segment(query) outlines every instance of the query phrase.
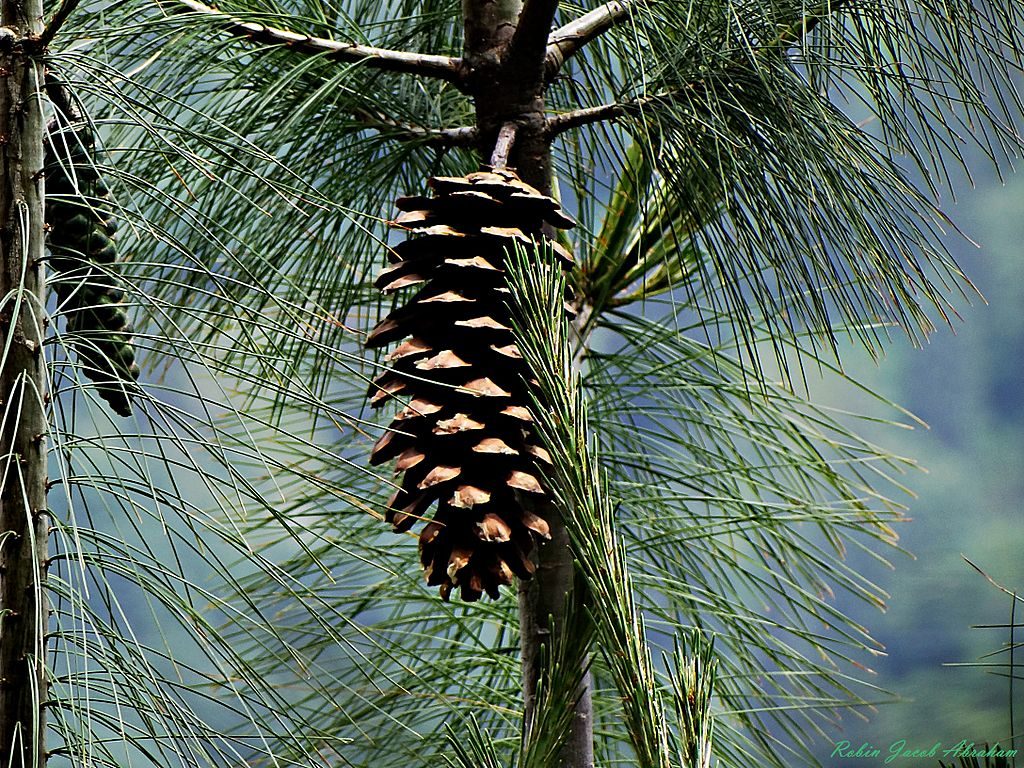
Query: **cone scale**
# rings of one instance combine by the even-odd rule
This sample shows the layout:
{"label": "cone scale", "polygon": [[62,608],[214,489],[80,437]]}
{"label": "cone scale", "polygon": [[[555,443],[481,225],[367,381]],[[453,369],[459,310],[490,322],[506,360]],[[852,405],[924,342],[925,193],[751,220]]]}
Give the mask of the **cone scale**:
{"label": "cone scale", "polygon": [[445,600],[456,587],[464,600],[473,601],[485,594],[497,599],[500,587],[533,575],[532,551],[537,540],[549,537],[548,523],[531,509],[546,493],[536,463],[551,461],[532,428],[530,375],[514,342],[504,269],[505,260],[517,245],[535,254],[537,243],[546,243],[564,267],[572,263],[569,253],[546,237],[544,228],[574,226],[555,201],[520,180],[513,172],[504,169],[429,180],[433,196],[406,197],[396,203],[401,213],[391,224],[411,234],[388,255],[392,263],[374,283],[385,295],[404,290],[411,298],[381,321],[366,339],[368,349],[396,345],[385,359],[390,366],[371,385],[369,395],[372,408],[397,400],[403,405],[371,453],[372,465],[395,461],[397,491],[389,500],[385,519],[400,533],[424,521],[419,537],[420,559],[428,585],[438,586]]}

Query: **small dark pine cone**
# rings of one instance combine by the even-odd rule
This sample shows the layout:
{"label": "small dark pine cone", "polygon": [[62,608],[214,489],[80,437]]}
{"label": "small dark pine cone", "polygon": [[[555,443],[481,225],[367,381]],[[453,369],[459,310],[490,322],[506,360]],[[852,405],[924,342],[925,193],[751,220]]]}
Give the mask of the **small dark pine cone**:
{"label": "small dark pine cone", "polygon": [[131,416],[130,398],[138,389],[139,368],[135,363],[132,325],[128,322],[121,283],[118,277],[117,250],[114,240],[116,223],[109,211],[109,192],[95,166],[95,142],[87,125],[73,129],[53,122],[50,126],[45,165],[46,183],[46,220],[49,226],[47,243],[51,256],[50,263],[57,274],[55,282],[59,305],[67,319],[66,331],[73,336],[73,346],[86,376],[96,384],[98,394],[121,416]]}
{"label": "small dark pine cone", "polygon": [[432,178],[433,197],[403,197],[396,205],[402,212],[392,224],[414,234],[388,254],[392,263],[374,283],[384,294],[416,286],[409,301],[386,317],[369,335],[365,346],[372,348],[402,341],[386,358],[392,365],[370,387],[371,406],[379,407],[394,397],[406,402],[372,452],[371,464],[395,460],[402,485],[388,502],[387,519],[399,533],[410,529],[437,502],[436,510],[419,535],[420,557],[428,585],[438,586],[445,600],[456,586],[465,600],[476,601],[484,592],[497,599],[500,586],[531,577],[534,567],[530,557],[536,537],[549,537],[548,523],[528,508],[546,493],[534,465],[551,460],[533,432],[529,390],[530,375],[513,340],[503,264],[516,243],[535,253],[536,242],[546,241],[564,267],[573,263],[570,254],[543,234],[544,224],[566,229],[574,225],[555,202],[504,169],[456,178]]}

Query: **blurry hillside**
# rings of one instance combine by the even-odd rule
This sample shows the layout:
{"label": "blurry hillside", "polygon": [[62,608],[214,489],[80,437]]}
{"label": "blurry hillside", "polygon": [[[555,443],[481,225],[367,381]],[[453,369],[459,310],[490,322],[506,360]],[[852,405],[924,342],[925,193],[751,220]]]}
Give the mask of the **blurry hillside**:
{"label": "blurry hillside", "polygon": [[[957,304],[963,319],[954,329],[940,328],[923,349],[915,349],[904,339],[896,338],[877,367],[865,356],[849,352],[843,361],[846,368],[879,393],[912,411],[931,427],[903,430],[883,425],[862,425],[860,431],[895,453],[915,459],[928,473],[912,473],[902,479],[919,497],[906,500],[912,522],[900,527],[901,544],[917,558],[896,557],[892,573],[864,560],[864,568],[891,593],[888,612],[882,616],[855,603],[840,606],[869,628],[889,652],[874,665],[877,685],[905,699],[869,714],[870,723],[849,712],[835,728],[834,740],[848,739],[854,746],[866,741],[884,749],[898,738],[930,747],[936,741],[953,744],[960,740],[1007,742],[1008,680],[976,668],[943,667],[944,662],[973,662],[1008,641],[1007,629],[971,629],[971,625],[1008,623],[1011,602],[962,561],[964,554],[1002,583],[1014,588],[1024,587],[1024,218],[1024,174],[1009,175],[1004,184],[980,161],[974,190],[966,189],[956,204],[944,206],[953,219],[980,247],[951,236],[951,249],[989,303]],[[856,411],[847,392],[837,393],[826,385],[815,397]],[[1017,681],[1017,731],[1024,725],[1024,683]],[[824,764],[837,768],[852,761],[827,758],[831,749],[821,748]],[[877,414],[878,407],[865,402],[862,408]],[[897,759],[896,765],[925,762]]]}

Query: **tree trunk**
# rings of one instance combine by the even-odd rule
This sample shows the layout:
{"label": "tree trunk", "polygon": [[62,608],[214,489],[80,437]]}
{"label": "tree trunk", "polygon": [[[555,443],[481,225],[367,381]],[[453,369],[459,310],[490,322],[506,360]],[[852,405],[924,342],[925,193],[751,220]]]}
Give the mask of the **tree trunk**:
{"label": "tree trunk", "polygon": [[[519,583],[519,603],[524,709],[528,723],[535,706],[535,695],[540,669],[540,650],[555,628],[564,623],[567,596],[573,600],[579,600],[582,593],[575,574],[568,533],[561,515],[554,505],[548,504],[542,512],[551,529],[551,539],[540,547],[537,554],[538,568],[532,580]],[[575,713],[573,727],[560,759],[560,768],[594,768],[594,758],[591,674],[587,670],[576,693]],[[579,659],[580,666],[588,664],[588,658]]]}
{"label": "tree trunk", "polygon": [[[469,67],[470,91],[475,101],[480,155],[487,162],[502,126],[511,123],[517,128],[508,164],[525,181],[547,195],[552,193],[551,142],[544,123],[544,45],[550,28],[534,30],[532,44],[525,45],[513,62],[505,57],[510,44],[519,33],[518,24],[523,7],[522,0],[462,0],[466,33],[464,57]],[[524,710],[529,723],[535,707],[535,692],[541,671],[541,647],[564,622],[567,600],[581,600],[567,531],[562,516],[552,504],[540,511],[550,527],[552,538],[537,550],[537,570],[532,580],[520,583],[519,602]],[[560,760],[560,768],[593,768],[594,760],[591,679],[588,671],[576,693],[575,720]],[[540,24],[549,26],[551,18],[541,19]],[[580,666],[588,665],[588,658],[579,659]]]}
{"label": "tree trunk", "polygon": [[45,722],[43,706],[48,690],[45,663],[45,640],[49,611],[44,589],[49,525],[46,503],[46,380],[42,346],[45,312],[43,266],[43,124],[40,106],[43,67],[28,49],[42,30],[42,0],[2,0],[0,39],[0,197],[0,326],[5,344],[0,367],[0,633],[0,757],[4,764],[24,768],[39,768],[47,762],[44,743]]}

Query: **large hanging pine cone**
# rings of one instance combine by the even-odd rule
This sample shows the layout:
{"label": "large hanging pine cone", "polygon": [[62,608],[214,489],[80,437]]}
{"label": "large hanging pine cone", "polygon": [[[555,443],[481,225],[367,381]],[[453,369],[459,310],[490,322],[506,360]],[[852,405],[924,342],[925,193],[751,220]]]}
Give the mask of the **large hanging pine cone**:
{"label": "large hanging pine cone", "polygon": [[[496,599],[500,585],[533,575],[531,556],[535,536],[548,537],[548,523],[526,507],[544,493],[534,462],[550,460],[533,433],[528,390],[530,375],[513,341],[503,263],[516,242],[531,251],[543,238],[544,223],[565,229],[574,225],[555,202],[504,169],[456,178],[431,178],[434,197],[403,197],[397,204],[402,213],[393,224],[416,235],[396,246],[389,257],[393,264],[375,282],[385,294],[416,285],[419,289],[405,305],[390,314],[371,332],[365,345],[372,348],[405,339],[387,358],[391,365],[370,387],[371,405],[377,408],[395,396],[409,399],[372,451],[371,463],[378,464],[397,458],[396,470],[403,475],[400,488],[389,501],[388,520],[398,532],[408,530],[437,501],[437,509],[420,534],[420,555],[428,585],[438,585],[445,599],[457,585],[464,600],[476,600],[485,592]],[[572,263],[569,253],[552,241],[549,245],[564,266]]]}
{"label": "large hanging pine cone", "polygon": [[113,240],[117,224],[109,213],[108,190],[95,167],[95,143],[88,125],[73,129],[61,126],[55,121],[49,127],[46,163],[46,218],[49,228],[47,243],[51,254],[50,262],[57,274],[55,281],[59,304],[67,320],[66,330],[74,336],[74,348],[86,377],[96,383],[98,393],[119,416],[131,415],[130,398],[137,389],[136,381],[139,375],[132,340],[133,329],[127,318],[123,302],[124,294],[117,276],[117,249]]}

